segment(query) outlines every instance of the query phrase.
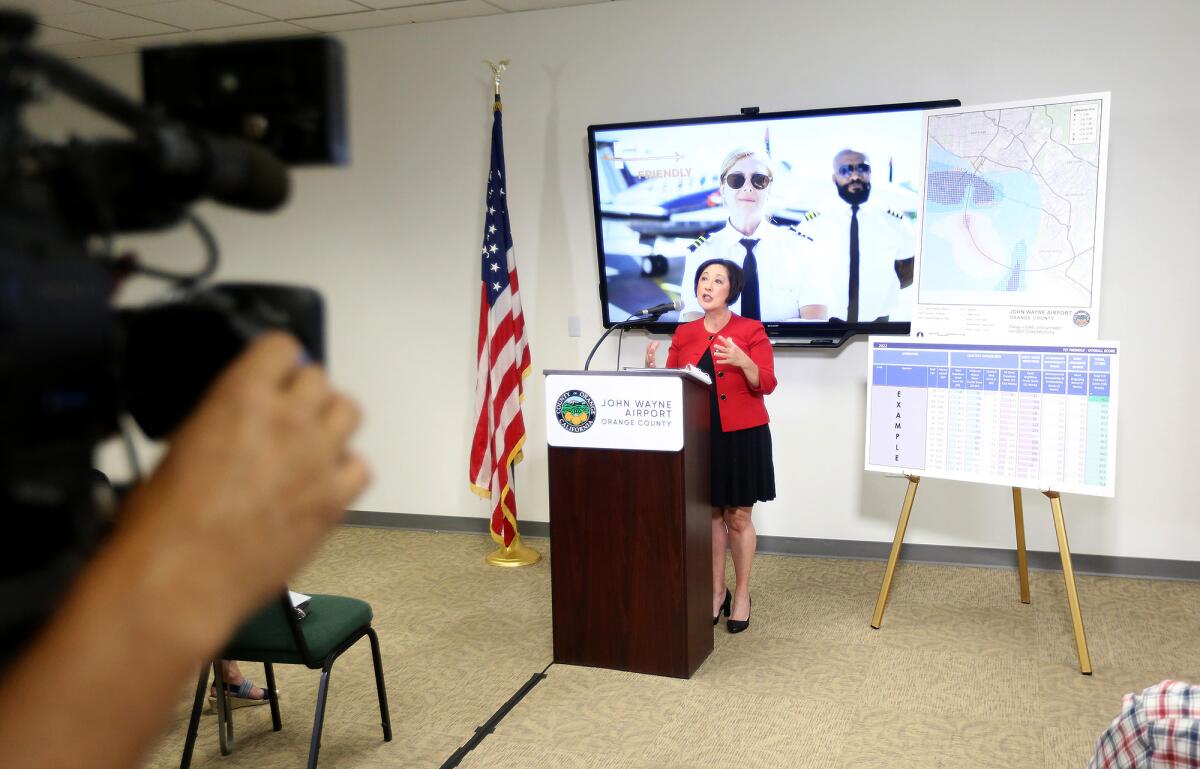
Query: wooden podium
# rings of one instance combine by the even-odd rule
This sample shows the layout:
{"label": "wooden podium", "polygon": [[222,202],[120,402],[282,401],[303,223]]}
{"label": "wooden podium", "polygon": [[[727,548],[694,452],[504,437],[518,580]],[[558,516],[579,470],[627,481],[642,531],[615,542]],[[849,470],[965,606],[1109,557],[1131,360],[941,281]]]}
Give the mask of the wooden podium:
{"label": "wooden podium", "polygon": [[545,371],[552,579],[554,662],[685,678],[690,677],[713,650],[712,607],[711,511],[709,485],[709,387],[678,370],[645,370],[628,372]]}

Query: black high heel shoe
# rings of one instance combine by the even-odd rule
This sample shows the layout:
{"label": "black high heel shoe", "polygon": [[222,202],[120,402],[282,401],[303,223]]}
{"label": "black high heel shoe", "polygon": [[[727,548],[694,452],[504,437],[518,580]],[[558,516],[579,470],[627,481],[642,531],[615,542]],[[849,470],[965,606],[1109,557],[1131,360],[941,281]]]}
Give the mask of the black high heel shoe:
{"label": "black high heel shoe", "polygon": [[729,633],[734,634],[745,631],[750,626],[750,613],[752,610],[752,598],[749,599],[750,605],[748,612],[747,619],[743,621],[738,621],[730,619],[727,620],[727,629]]}
{"label": "black high heel shoe", "polygon": [[713,624],[715,627],[718,623],[722,612],[727,618],[730,614],[731,608],[732,596],[727,587],[725,599],[722,604],[713,620]]}

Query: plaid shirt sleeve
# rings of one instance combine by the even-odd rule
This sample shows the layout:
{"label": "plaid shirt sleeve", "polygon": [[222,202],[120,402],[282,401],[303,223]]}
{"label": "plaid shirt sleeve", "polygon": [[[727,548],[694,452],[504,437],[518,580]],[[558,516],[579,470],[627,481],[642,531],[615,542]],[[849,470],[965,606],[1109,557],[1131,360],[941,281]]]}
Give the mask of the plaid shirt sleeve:
{"label": "plaid shirt sleeve", "polygon": [[1088,769],[1200,769],[1200,687],[1181,682],[1168,680],[1146,689],[1139,695],[1131,693],[1124,696],[1122,710],[1099,739]]}

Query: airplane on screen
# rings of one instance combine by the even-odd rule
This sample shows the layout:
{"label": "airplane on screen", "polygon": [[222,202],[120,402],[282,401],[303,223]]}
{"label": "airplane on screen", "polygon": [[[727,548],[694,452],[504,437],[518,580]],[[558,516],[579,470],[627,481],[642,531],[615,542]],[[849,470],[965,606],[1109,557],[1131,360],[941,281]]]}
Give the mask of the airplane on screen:
{"label": "airplane on screen", "polygon": [[[624,157],[616,154],[612,144],[602,142],[597,149],[597,168],[601,169],[600,180],[601,213],[606,216],[655,219],[667,219],[678,214],[707,209],[721,205],[718,189],[720,181],[717,175],[693,175],[690,168],[679,168],[678,163],[682,158],[678,153],[662,157],[646,154]],[[650,168],[661,159],[673,165],[666,168]]]}

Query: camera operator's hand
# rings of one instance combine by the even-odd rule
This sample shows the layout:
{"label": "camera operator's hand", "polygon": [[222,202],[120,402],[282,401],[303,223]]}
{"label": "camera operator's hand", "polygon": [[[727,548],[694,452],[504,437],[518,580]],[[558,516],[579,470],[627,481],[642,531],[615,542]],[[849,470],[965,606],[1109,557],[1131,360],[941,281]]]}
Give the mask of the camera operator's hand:
{"label": "camera operator's hand", "polygon": [[[127,498],[113,535],[81,572],[71,591],[42,632],[0,678],[0,738],[6,766],[107,768],[135,766],[172,711],[170,696],[214,657],[241,620],[268,601],[307,558],[369,479],[365,462],[347,447],[360,418],[356,405],[334,390],[320,368],[303,362],[300,345],[284,334],[271,334],[259,339],[218,378],[198,407],[173,436],[168,454],[150,478]],[[62,724],[72,725],[70,739],[62,739]],[[113,714],[120,714],[121,728],[111,727]]]}
{"label": "camera operator's hand", "polygon": [[261,606],[306,560],[324,533],[342,517],[346,506],[366,485],[369,471],[361,457],[348,451],[347,442],[360,421],[358,407],[334,389],[320,367],[302,363],[302,348],[289,336],[274,333],[260,339],[219,377],[194,413],[171,438],[169,452],[149,481],[129,498],[122,525],[143,524],[156,530],[161,538],[184,545],[199,542],[206,552],[206,578],[230,591],[221,598],[233,621]]}

